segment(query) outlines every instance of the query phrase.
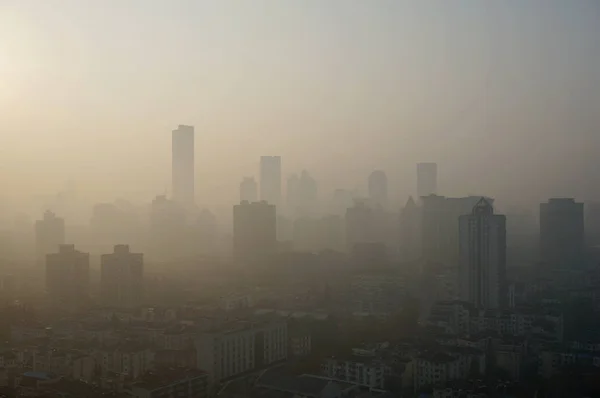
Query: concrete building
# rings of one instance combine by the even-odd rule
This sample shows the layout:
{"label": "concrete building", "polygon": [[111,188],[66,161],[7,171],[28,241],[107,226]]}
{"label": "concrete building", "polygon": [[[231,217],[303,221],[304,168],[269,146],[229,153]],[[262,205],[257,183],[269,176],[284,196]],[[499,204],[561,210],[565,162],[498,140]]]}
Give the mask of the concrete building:
{"label": "concrete building", "polygon": [[275,205],[269,204],[264,201],[252,203],[244,202],[233,207],[234,228],[233,235],[233,242],[234,256],[239,260],[247,260],[270,254],[275,252],[277,248],[277,224],[276,209]]}
{"label": "concrete building", "polygon": [[65,223],[64,219],[57,217],[52,211],[46,211],[44,214],[43,219],[36,221],[35,226],[36,259],[39,266],[44,266],[47,254],[52,253],[61,245],[65,243]]}
{"label": "concrete building", "polygon": [[258,201],[258,188],[257,183],[254,177],[244,177],[240,184],[240,202],[246,201],[252,203]]}
{"label": "concrete building", "polygon": [[352,252],[353,248],[356,244],[382,242],[378,229],[376,213],[375,210],[365,204],[364,202],[356,201],[354,207],[348,208],[346,211],[345,221],[346,227],[346,248],[348,252]]}
{"label": "concrete building", "polygon": [[314,215],[317,209],[317,200],[318,188],[316,180],[304,169],[299,176],[296,174],[292,174],[287,181],[287,192],[286,196],[287,202],[287,214],[293,217],[304,217]]}
{"label": "concrete building", "polygon": [[282,319],[275,319],[263,322],[235,321],[222,325],[217,329],[203,333],[195,338],[195,345],[197,356],[197,367],[208,372],[211,382],[218,382],[251,371],[265,368],[275,363],[287,359],[288,349],[287,322]]}
{"label": "concrete building", "polygon": [[388,204],[388,181],[385,172],[380,170],[376,170],[369,175],[368,182],[369,197],[371,202],[373,206],[382,208],[387,210]]}
{"label": "concrete building", "polygon": [[282,191],[281,188],[281,156],[261,156],[260,163],[260,200],[277,207],[277,211],[280,211]]}
{"label": "concrete building", "polygon": [[568,198],[554,198],[545,203],[540,204],[540,241],[541,259],[552,268],[577,268],[584,266],[584,207],[583,203],[577,203],[574,199]]}
{"label": "concrete building", "polygon": [[433,195],[437,195],[437,163],[417,163],[417,193],[418,197]]}
{"label": "concrete building", "polygon": [[112,254],[105,254],[101,256],[101,293],[102,301],[107,305],[115,307],[135,307],[141,304],[143,299],[143,289],[144,267],[143,254],[130,252],[129,246],[125,245],[116,245]]}
{"label": "concrete building", "polygon": [[[424,260],[454,266],[458,264],[459,232],[459,217],[463,215],[471,214],[473,208],[480,200],[482,196],[471,196],[459,198],[448,198],[443,196],[429,195],[421,198],[423,203],[421,215],[422,251],[422,256]],[[493,199],[486,197],[485,199],[493,206]]]}
{"label": "concrete building", "polygon": [[172,131],[172,189],[173,199],[183,207],[190,208],[194,205],[195,199],[195,145],[194,126],[179,125],[177,129]]}
{"label": "concrete building", "polygon": [[89,296],[90,274],[90,267],[89,254],[80,252],[76,250],[74,245],[60,245],[58,253],[51,253],[46,256],[46,290],[51,299],[59,302],[72,303],[77,303]]}
{"label": "concrete building", "polygon": [[400,213],[399,222],[400,248],[400,252],[401,258],[405,261],[414,261],[419,259],[422,255],[421,242],[421,209],[410,196],[405,206]]}
{"label": "concrete building", "polygon": [[506,284],[505,280],[506,268],[506,218],[502,215],[495,215],[491,204],[483,197],[474,207],[471,215],[464,215],[460,217],[459,226],[460,239],[459,248],[459,291],[461,300],[472,304],[475,308],[490,309],[496,309],[502,307],[506,300]]}

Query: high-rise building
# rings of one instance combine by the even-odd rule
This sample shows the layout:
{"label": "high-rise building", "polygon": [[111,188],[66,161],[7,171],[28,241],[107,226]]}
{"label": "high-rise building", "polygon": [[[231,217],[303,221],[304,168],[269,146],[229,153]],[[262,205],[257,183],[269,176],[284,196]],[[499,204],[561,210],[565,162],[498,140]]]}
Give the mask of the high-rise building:
{"label": "high-rise building", "polygon": [[376,170],[369,175],[368,182],[369,197],[373,205],[378,207],[387,208],[388,204],[388,183],[386,173],[380,170]]}
{"label": "high-rise building", "polygon": [[258,201],[258,190],[257,183],[254,177],[244,177],[240,184],[240,202],[247,201],[252,203]]}
{"label": "high-rise building", "polygon": [[276,210],[279,211],[281,204],[281,156],[262,156],[260,160],[260,200],[265,201],[269,204],[276,206]]}
{"label": "high-rise building", "polygon": [[417,163],[417,193],[419,198],[425,196],[433,195],[437,195],[437,163]]}
{"label": "high-rise building", "polygon": [[65,243],[65,223],[64,219],[57,217],[52,211],[46,211],[42,220],[35,221],[35,232],[36,252],[37,262],[39,266],[43,266],[45,263],[47,254],[52,253],[61,245]]}
{"label": "high-rise building", "polygon": [[506,297],[506,217],[502,215],[495,215],[492,204],[482,197],[479,202],[475,205],[470,215],[460,215],[459,228],[460,239],[459,246],[459,285],[460,299],[473,304],[475,308],[488,309],[497,309],[504,305]]}
{"label": "high-rise building", "polygon": [[[471,213],[473,208],[480,200],[482,196],[471,196],[460,198],[448,198],[443,196],[429,195],[421,198],[423,204],[421,214],[421,230],[422,236],[421,243],[423,259],[430,262],[439,263],[449,265],[455,265],[458,260],[459,230],[459,217]],[[486,200],[493,205],[493,199],[485,197]]]}
{"label": "high-rise building", "polygon": [[131,253],[128,245],[115,245],[113,253],[101,255],[101,296],[104,304],[115,307],[124,307],[128,308],[135,307],[141,304],[143,299],[143,283],[144,267],[143,254],[137,253]]}
{"label": "high-rise building", "polygon": [[288,214],[297,217],[303,217],[315,215],[317,202],[317,183],[305,169],[300,175],[294,174],[287,179],[287,200]]}
{"label": "high-rise building", "polygon": [[76,250],[74,245],[66,245],[64,244],[59,246],[58,253],[51,253],[46,255],[46,289],[51,299],[65,303],[72,302],[77,302],[88,297],[89,293],[90,275],[90,268],[89,254],[80,252]]}
{"label": "high-rise building", "polygon": [[172,189],[173,199],[179,204],[186,207],[192,207],[195,201],[195,161],[194,150],[195,146],[194,133],[194,126],[179,125],[177,129],[172,131]]}
{"label": "high-rise building", "polygon": [[252,203],[243,202],[233,207],[234,228],[233,235],[233,241],[234,255],[238,261],[253,260],[262,256],[274,253],[277,248],[277,219],[275,206],[264,201]]}
{"label": "high-rise building", "polygon": [[414,201],[410,196],[405,206],[400,213],[399,222],[399,226],[401,257],[404,261],[413,261],[419,259],[422,253],[421,250],[421,210]]}
{"label": "high-rise building", "polygon": [[577,203],[573,198],[552,198],[546,203],[540,204],[540,241],[541,259],[550,266],[554,268],[569,268],[580,267],[584,265],[584,207],[583,203]]}

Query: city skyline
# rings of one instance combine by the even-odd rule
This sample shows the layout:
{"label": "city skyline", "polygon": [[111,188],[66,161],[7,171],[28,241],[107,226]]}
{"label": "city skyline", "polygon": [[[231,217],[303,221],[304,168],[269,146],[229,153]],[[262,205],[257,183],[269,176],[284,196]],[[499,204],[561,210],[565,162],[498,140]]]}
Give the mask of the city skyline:
{"label": "city skyline", "polygon": [[[4,148],[1,172],[7,188],[3,201],[21,206],[33,195],[54,193],[69,179],[77,181],[81,197],[113,198],[116,193],[135,201],[146,200],[170,187],[168,136],[164,133],[183,121],[202,131],[203,146],[197,145],[196,185],[204,205],[235,201],[239,179],[249,169],[255,170],[258,156],[274,153],[285,158],[283,175],[306,168],[321,184],[322,190],[362,188],[365,176],[375,169],[385,170],[390,182],[390,195],[406,199],[415,185],[414,164],[424,160],[437,161],[444,170],[439,192],[456,196],[479,189],[503,202],[537,203],[550,196],[572,196],[585,200],[598,198],[595,164],[598,91],[598,58],[596,8],[591,2],[528,1],[522,4],[467,5],[467,1],[448,6],[441,2],[394,2],[380,7],[359,2],[333,2],[316,16],[311,5],[271,4],[276,19],[266,20],[255,6],[237,12],[224,2],[212,6],[187,2],[188,12],[155,2],[96,10],[96,14],[74,2],[64,5],[62,17],[52,14],[47,4],[15,3],[0,13],[0,27],[11,42],[0,41],[0,72],[4,75],[0,105],[9,111],[0,115],[0,148]],[[169,32],[150,48],[143,41],[149,31]],[[138,25],[133,29],[120,15],[137,15]],[[196,55],[199,42],[206,48],[223,48]],[[105,22],[113,26],[110,36],[102,34]],[[262,40],[281,29],[277,40]],[[133,74],[136,65],[144,66],[142,74]],[[136,51],[123,51],[126,45],[138,46]]]}

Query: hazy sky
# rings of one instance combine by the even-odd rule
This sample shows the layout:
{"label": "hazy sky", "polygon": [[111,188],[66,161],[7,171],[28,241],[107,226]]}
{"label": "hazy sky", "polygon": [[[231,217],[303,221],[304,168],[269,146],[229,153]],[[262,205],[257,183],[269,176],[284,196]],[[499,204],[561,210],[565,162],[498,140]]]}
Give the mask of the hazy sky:
{"label": "hazy sky", "polygon": [[199,203],[234,202],[241,177],[256,172],[259,155],[283,155],[284,176],[306,167],[317,179],[328,196],[332,188],[362,186],[372,169],[386,170],[392,195],[414,194],[415,162],[436,161],[440,164],[441,194],[485,193],[500,198],[533,200],[552,195],[600,196],[600,3],[596,0],[411,0],[212,0],[0,0],[0,173],[6,197],[55,192],[70,178],[83,190],[104,199],[117,196],[148,197],[170,186],[170,131],[182,123],[196,126]]}

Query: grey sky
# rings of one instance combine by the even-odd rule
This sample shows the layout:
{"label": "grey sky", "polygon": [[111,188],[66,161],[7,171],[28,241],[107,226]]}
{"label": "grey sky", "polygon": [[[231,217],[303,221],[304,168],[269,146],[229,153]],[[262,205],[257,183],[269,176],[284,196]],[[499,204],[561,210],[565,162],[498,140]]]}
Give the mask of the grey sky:
{"label": "grey sky", "polygon": [[305,167],[330,191],[333,186],[361,186],[374,168],[386,170],[393,195],[413,194],[416,161],[437,161],[440,165],[440,189],[449,194],[483,193],[513,201],[532,201],[551,195],[599,196],[598,155],[600,144],[600,3],[594,0],[441,0],[437,1],[281,0],[163,0],[0,0],[0,172],[12,197],[55,191],[68,179],[74,179],[82,189],[106,199],[118,194],[148,196],[170,186],[170,131],[179,124],[195,124],[197,135],[198,198],[201,203],[235,202],[240,178],[256,169],[259,155],[280,154],[284,159],[284,176]]}

